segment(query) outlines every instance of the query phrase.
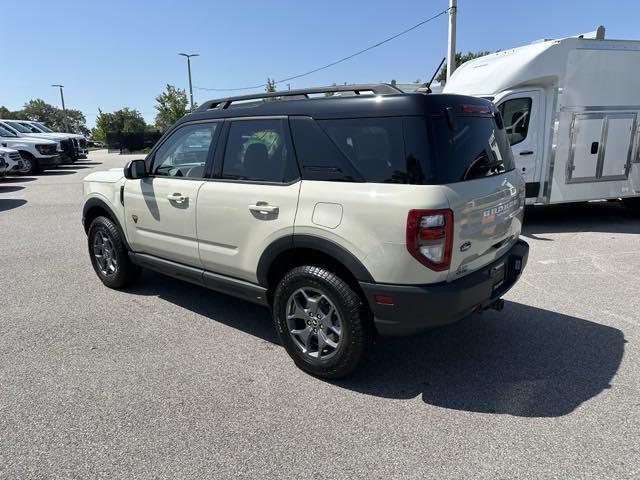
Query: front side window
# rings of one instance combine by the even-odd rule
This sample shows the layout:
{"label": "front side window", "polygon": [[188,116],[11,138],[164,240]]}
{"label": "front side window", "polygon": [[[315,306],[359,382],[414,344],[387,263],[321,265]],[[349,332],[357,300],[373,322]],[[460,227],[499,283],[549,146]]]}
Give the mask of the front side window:
{"label": "front side window", "polygon": [[300,177],[290,143],[285,119],[266,119],[264,120],[236,120],[231,123],[223,161],[222,178],[233,180],[243,180],[282,183],[288,183]]}
{"label": "front side window", "polygon": [[0,126],[0,136],[3,137],[16,137],[18,136],[14,133]]}
{"label": "front side window", "polygon": [[21,133],[33,133],[31,130],[25,127],[19,123],[17,122],[7,122],[10,126],[16,130]]}
{"label": "front side window", "polygon": [[151,169],[152,175],[160,176],[202,179],[205,174],[205,167],[216,128],[218,128],[217,122],[186,125],[177,129],[171,135],[156,152],[153,159]]}
{"label": "front side window", "polygon": [[32,124],[25,123],[21,123],[19,124],[26,128],[31,132],[34,133],[48,133],[41,130],[36,126]]}
{"label": "front side window", "polygon": [[528,97],[507,100],[498,107],[503,118],[506,132],[509,139],[510,145],[514,145],[523,141],[527,136],[531,111],[532,99]]}

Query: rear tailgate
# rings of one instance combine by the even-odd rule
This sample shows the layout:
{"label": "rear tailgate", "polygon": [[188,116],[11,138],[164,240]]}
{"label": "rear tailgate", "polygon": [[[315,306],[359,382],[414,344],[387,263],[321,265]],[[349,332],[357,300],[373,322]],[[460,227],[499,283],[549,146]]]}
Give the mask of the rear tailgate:
{"label": "rear tailgate", "polygon": [[448,280],[454,280],[474,271],[490,263],[507,251],[517,240],[521,230],[524,205],[522,194],[524,183],[519,173],[514,170],[505,174],[445,186],[445,192],[454,213],[454,233],[452,246],[451,263]]}
{"label": "rear tailgate", "polygon": [[524,181],[515,167],[511,151],[501,118],[493,105],[487,101],[470,97],[447,96],[446,105],[435,111],[431,121],[434,153],[437,159],[437,173],[453,212],[454,225],[450,267],[448,281],[457,279],[490,263],[500,256],[516,242],[520,233],[524,208]]}

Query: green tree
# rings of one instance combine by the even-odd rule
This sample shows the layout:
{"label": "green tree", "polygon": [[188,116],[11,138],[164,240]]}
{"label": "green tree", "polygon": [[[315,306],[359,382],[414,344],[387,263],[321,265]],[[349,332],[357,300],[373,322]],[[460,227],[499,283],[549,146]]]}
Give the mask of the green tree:
{"label": "green tree", "polygon": [[89,134],[89,131],[86,126],[86,119],[84,115],[81,111],[73,109],[68,109],[64,111],[48,103],[41,99],[35,99],[25,103],[23,110],[20,112],[20,118],[30,120],[42,122],[55,131],[73,133]]}
{"label": "green tree", "polygon": [[5,119],[12,119],[16,118],[16,113],[18,112],[13,112],[7,108],[3,106],[0,106],[0,118]]}
{"label": "green tree", "polygon": [[183,89],[177,88],[173,85],[167,83],[165,91],[156,97],[156,103],[155,108],[157,112],[155,119],[156,126],[159,130],[164,131],[170,127],[179,119],[188,113],[188,101],[186,91]]}
{"label": "green tree", "polygon": [[[326,92],[324,95],[328,97],[336,95],[335,94],[335,92]],[[331,86],[337,86],[337,85],[334,81]]]}
{"label": "green tree", "polygon": [[[455,54],[455,58],[456,66],[457,67],[470,60],[483,56],[490,54],[492,52],[484,51],[480,51],[478,52],[468,52],[465,54],[458,52]],[[447,75],[447,66],[445,62],[436,78],[436,81],[441,82],[446,81]]]}
{"label": "green tree", "polygon": [[99,108],[99,113],[96,119],[96,125],[92,132],[92,137],[98,140],[105,141],[107,134],[111,133],[115,134],[122,133],[128,133],[141,132],[147,130],[147,125],[141,113],[134,109],[124,108],[111,113],[104,113]]}
{"label": "green tree", "polygon": [[274,79],[268,78],[265,86],[265,90],[267,93],[271,93],[276,92],[276,84]]}

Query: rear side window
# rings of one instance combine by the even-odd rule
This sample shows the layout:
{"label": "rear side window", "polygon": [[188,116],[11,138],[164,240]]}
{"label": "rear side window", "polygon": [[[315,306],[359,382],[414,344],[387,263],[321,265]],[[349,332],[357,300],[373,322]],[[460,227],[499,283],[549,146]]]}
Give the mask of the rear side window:
{"label": "rear side window", "polygon": [[290,117],[290,124],[297,157],[300,162],[303,178],[308,180],[329,181],[344,181],[349,182],[362,181],[360,174],[356,171],[351,163],[311,117]]}
{"label": "rear side window", "polygon": [[514,163],[508,139],[504,129],[498,129],[494,117],[486,116],[456,115],[454,123],[450,122],[444,115],[432,116],[433,139],[434,147],[433,154],[436,159],[437,181],[442,184],[454,183],[498,174],[514,169]]}
{"label": "rear side window", "polygon": [[231,123],[223,161],[222,178],[234,180],[244,180],[277,183],[287,183],[299,178],[299,174],[289,138],[286,119],[265,119],[263,120],[236,120]]}
{"label": "rear side window", "polygon": [[367,182],[380,183],[409,183],[406,161],[404,154],[402,123],[402,118],[360,118],[356,119],[325,120],[318,122],[333,142],[350,161],[355,168]]}

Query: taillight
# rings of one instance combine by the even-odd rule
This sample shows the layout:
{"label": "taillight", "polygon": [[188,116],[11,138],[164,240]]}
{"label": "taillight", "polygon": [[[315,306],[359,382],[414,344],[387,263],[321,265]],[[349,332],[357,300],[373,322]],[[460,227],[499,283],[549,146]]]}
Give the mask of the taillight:
{"label": "taillight", "polygon": [[490,107],[485,105],[471,104],[460,104],[460,110],[462,113],[481,114],[491,114],[492,112]]}
{"label": "taillight", "polygon": [[442,209],[438,210],[410,210],[407,218],[406,235],[406,243],[409,253],[424,265],[433,270],[440,271],[448,269],[450,265],[453,239],[453,212],[449,209]]}

